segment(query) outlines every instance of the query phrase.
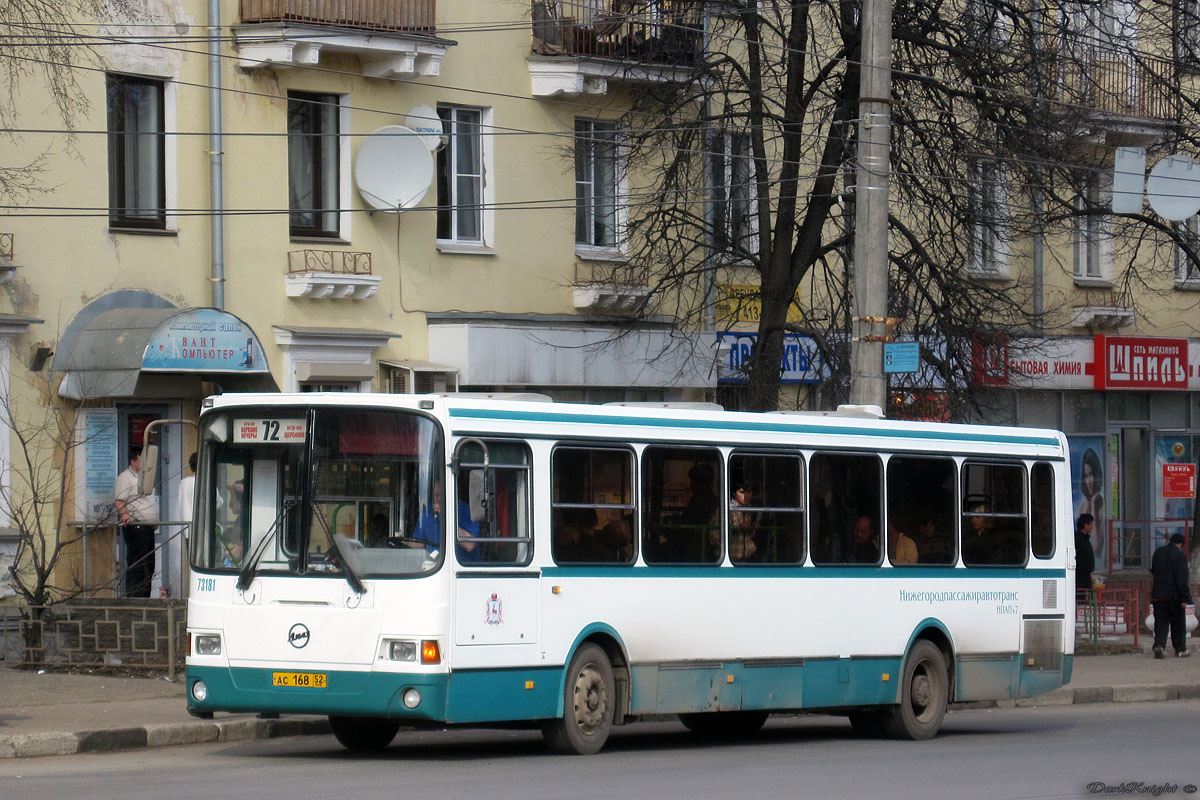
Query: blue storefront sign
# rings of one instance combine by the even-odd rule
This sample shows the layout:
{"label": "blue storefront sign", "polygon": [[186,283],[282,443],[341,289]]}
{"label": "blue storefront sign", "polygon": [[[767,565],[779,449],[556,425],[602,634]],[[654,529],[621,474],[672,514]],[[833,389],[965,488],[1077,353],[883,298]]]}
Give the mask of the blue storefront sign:
{"label": "blue storefront sign", "polygon": [[[795,334],[785,334],[780,376],[780,383],[819,383],[823,377],[816,342],[812,338]],[[752,358],[758,333],[728,332],[718,334],[718,344],[724,351],[718,370],[718,382],[727,384],[748,382],[747,369]]]}
{"label": "blue storefront sign", "polygon": [[195,309],[170,317],[155,331],[146,348],[142,363],[142,370],[224,372],[259,372],[268,370],[264,354],[253,331],[238,318],[215,309]]}

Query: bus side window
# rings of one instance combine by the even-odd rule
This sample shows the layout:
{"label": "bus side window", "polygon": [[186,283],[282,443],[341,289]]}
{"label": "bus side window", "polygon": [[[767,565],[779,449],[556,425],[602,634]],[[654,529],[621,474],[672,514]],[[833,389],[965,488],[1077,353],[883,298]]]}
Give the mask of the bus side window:
{"label": "bus side window", "polygon": [[1024,565],[1028,554],[1028,523],[1025,499],[1025,468],[1020,465],[977,463],[967,462],[963,472],[962,550],[964,563],[969,566],[1006,565],[1011,566]]}
{"label": "bus side window", "polygon": [[643,452],[643,553],[648,563],[683,564],[718,564],[722,558],[719,477],[723,472],[720,452],[713,449],[651,446]]}
{"label": "bus side window", "polygon": [[552,509],[551,549],[554,560],[559,563],[632,563],[634,558],[632,501],[633,453],[624,449],[590,448],[561,445],[555,448],[552,457]]}
{"label": "bus side window", "polygon": [[1031,474],[1032,549],[1034,557],[1043,558],[1051,557],[1055,553],[1054,500],[1054,488],[1053,469],[1049,463],[1039,462],[1034,465]]}
{"label": "bus side window", "polygon": [[955,558],[955,544],[954,527],[956,467],[952,459],[945,458],[906,456],[893,456],[887,464],[887,553],[892,565],[925,564],[953,565]]}
{"label": "bus side window", "polygon": [[853,564],[859,565],[878,564],[880,559],[880,528],[882,521],[882,468],[880,459],[873,455],[826,453],[815,453],[810,460],[810,485],[812,538],[810,544],[814,563],[828,565]]}
{"label": "bus side window", "polygon": [[800,455],[734,453],[729,460],[728,530],[730,561],[736,564],[800,564],[804,557],[804,466]]}

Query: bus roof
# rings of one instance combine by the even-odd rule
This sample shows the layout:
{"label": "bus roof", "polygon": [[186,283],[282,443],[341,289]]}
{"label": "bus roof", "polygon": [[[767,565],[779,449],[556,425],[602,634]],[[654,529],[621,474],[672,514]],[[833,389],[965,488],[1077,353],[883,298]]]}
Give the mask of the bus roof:
{"label": "bus roof", "polygon": [[422,409],[443,420],[451,435],[508,435],[536,438],[742,444],[832,447],[842,449],[881,449],[899,451],[935,451],[1064,459],[1067,445],[1062,434],[1052,429],[875,419],[858,413],[817,415],[776,412],[761,413],[720,410],[714,407],[687,407],[651,405],[602,405],[548,402],[543,398],[508,399],[485,395],[419,395],[358,393],[226,394],[207,399],[206,406],[226,408],[242,405],[304,405]]}

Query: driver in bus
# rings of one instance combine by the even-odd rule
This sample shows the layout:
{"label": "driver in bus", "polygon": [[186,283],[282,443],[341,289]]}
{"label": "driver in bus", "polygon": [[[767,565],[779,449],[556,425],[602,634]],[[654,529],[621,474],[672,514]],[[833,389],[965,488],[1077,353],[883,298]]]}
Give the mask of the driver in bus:
{"label": "driver in bus", "polygon": [[[435,482],[432,487],[430,503],[424,508],[411,537],[412,541],[405,544],[411,547],[423,547],[432,552],[436,552],[441,546],[443,492],[441,482]],[[461,502],[458,509],[459,529],[459,537],[479,537],[479,523],[471,520],[469,503]],[[478,545],[473,542],[460,543],[457,546],[459,561],[463,563],[472,563],[481,561]]]}

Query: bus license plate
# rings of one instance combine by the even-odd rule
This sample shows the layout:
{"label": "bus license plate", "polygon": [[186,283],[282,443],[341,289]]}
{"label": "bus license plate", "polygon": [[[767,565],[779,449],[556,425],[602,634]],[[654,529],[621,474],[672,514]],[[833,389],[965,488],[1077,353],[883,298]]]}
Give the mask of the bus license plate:
{"label": "bus license plate", "polygon": [[293,687],[323,689],[327,688],[327,674],[321,673],[274,672],[272,676],[273,687]]}

